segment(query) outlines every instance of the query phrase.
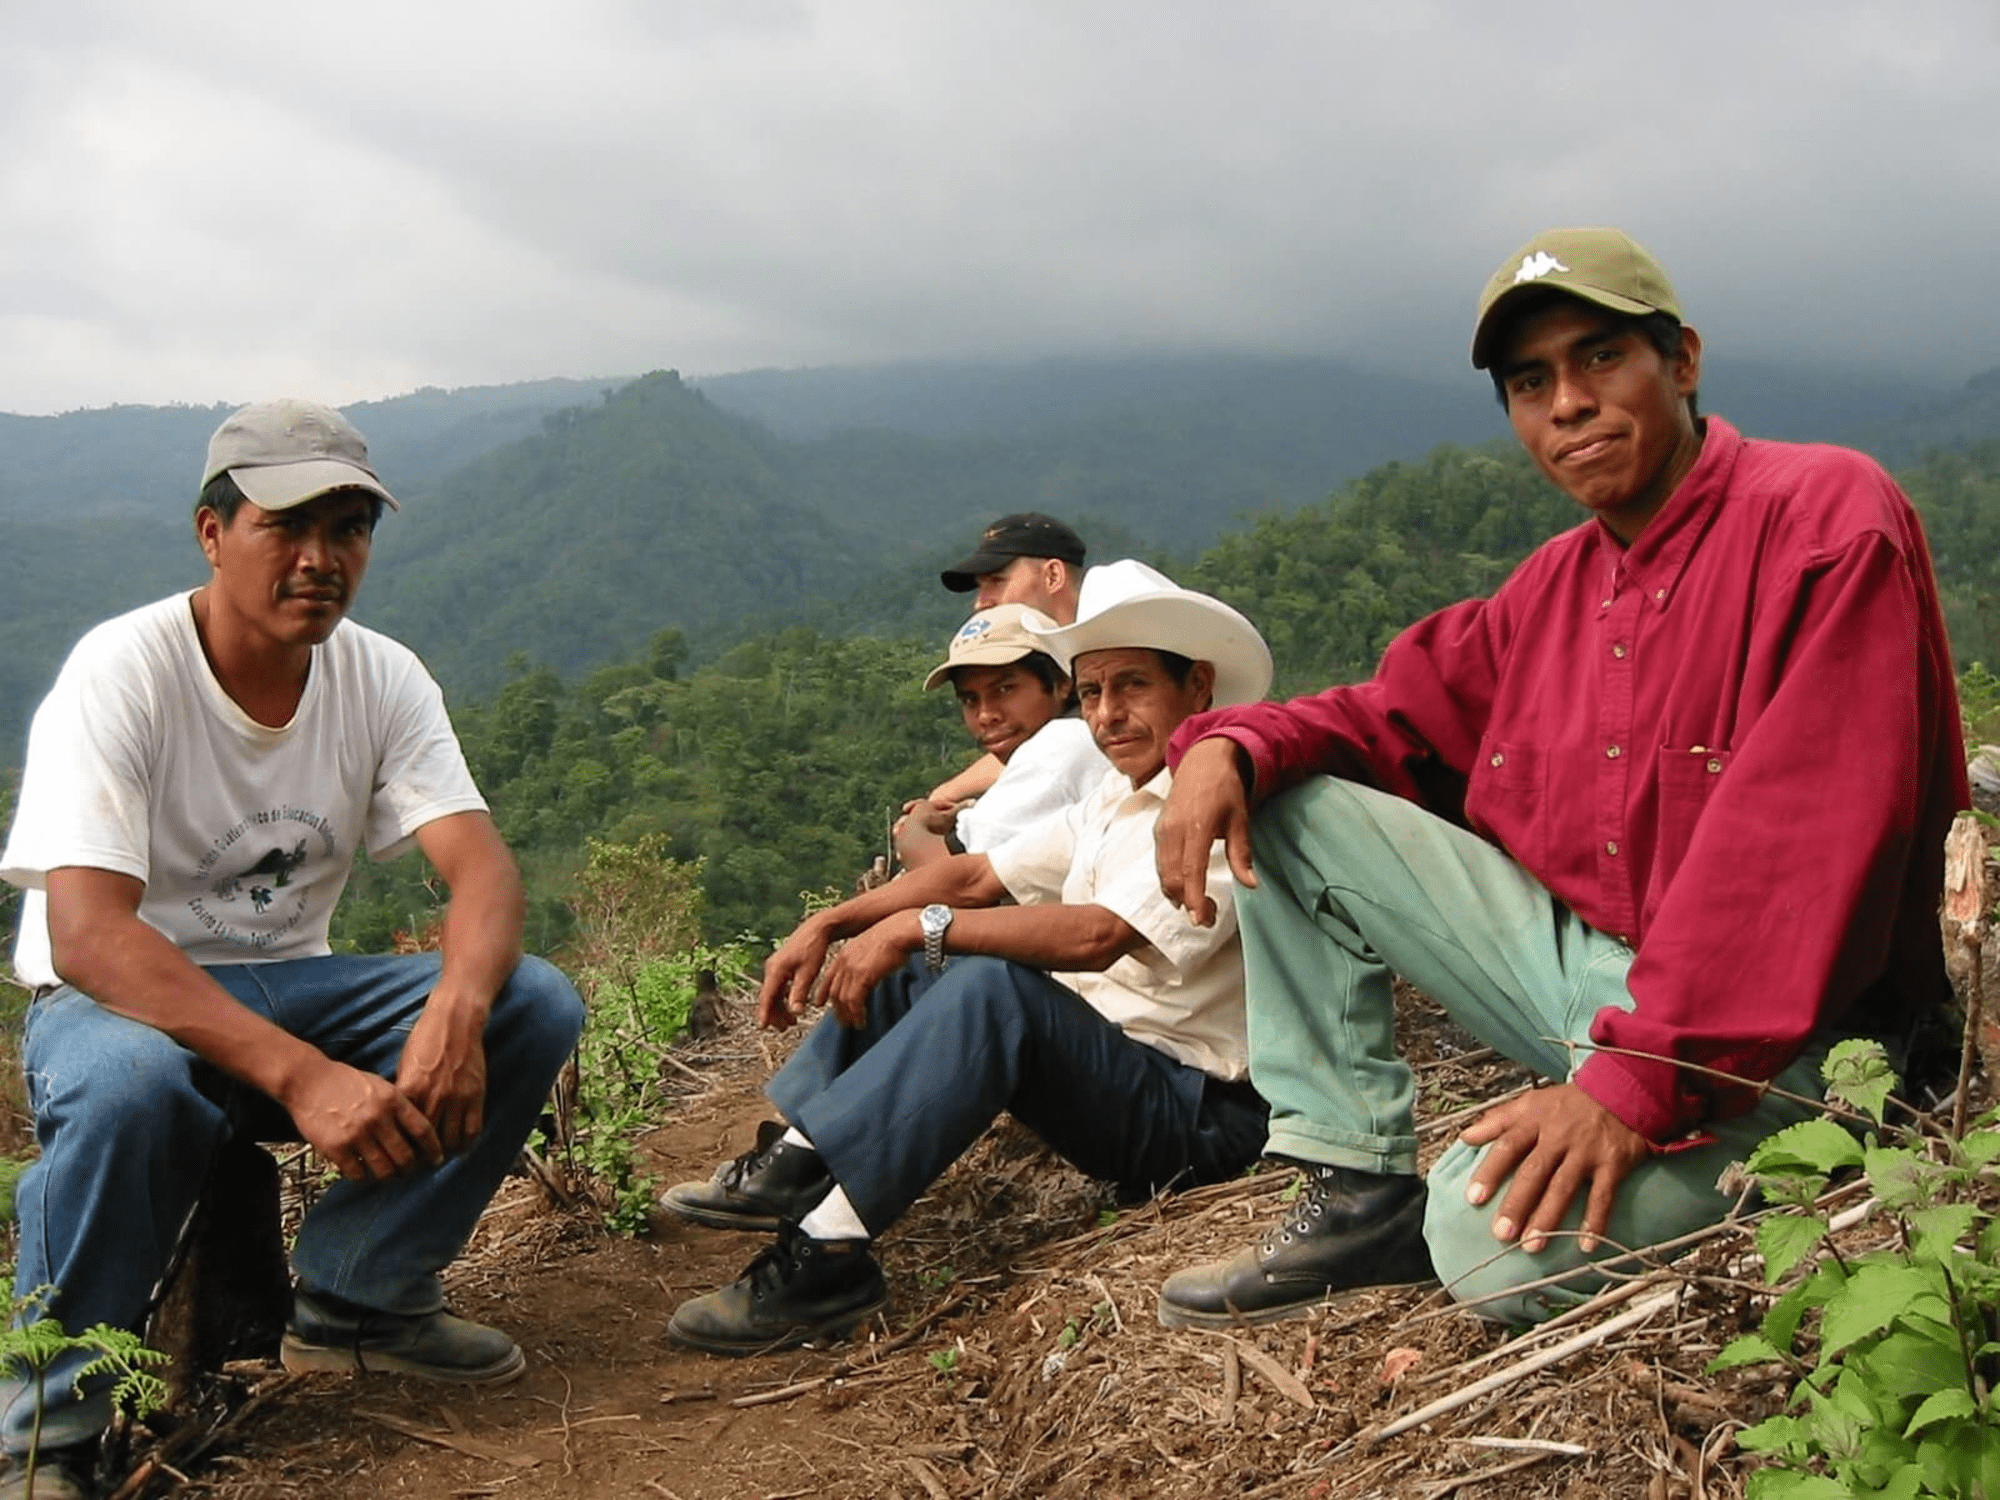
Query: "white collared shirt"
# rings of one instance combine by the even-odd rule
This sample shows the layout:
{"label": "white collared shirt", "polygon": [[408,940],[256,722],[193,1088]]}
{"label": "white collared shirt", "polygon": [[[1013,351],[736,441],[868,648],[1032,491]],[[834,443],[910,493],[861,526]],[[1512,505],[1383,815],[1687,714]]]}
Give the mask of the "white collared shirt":
{"label": "white collared shirt", "polygon": [[1154,828],[1172,782],[1164,769],[1138,789],[1114,770],[1088,796],[986,853],[996,875],[1019,904],[1100,905],[1129,923],[1146,941],[1101,972],[1065,972],[1052,975],[1130,1036],[1206,1073],[1232,1080],[1248,1076],[1244,976],[1230,870],[1220,841],[1211,850],[1207,888],[1217,907],[1214,925],[1199,928],[1184,911],[1170,904],[1160,889],[1154,854]]}

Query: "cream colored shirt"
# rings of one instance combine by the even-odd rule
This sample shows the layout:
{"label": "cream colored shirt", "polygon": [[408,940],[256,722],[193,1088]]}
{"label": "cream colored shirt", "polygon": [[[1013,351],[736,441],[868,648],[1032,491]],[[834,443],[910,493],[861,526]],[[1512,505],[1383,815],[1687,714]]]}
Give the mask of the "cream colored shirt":
{"label": "cream colored shirt", "polygon": [[1052,975],[1134,1039],[1220,1078],[1235,1080],[1248,1076],[1244,976],[1231,875],[1219,841],[1211,852],[1207,885],[1218,909],[1213,926],[1199,927],[1161,893],[1154,856],[1154,827],[1172,784],[1164,769],[1138,790],[1114,770],[1085,798],[986,853],[997,876],[1019,904],[1100,905],[1128,922],[1146,941],[1100,973],[1066,972]]}

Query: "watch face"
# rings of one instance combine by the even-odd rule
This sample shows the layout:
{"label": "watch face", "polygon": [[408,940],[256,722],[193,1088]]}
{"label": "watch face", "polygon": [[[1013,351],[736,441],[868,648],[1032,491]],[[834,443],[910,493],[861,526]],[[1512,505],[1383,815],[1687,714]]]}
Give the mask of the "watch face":
{"label": "watch face", "polygon": [[920,913],[920,928],[926,935],[935,935],[943,932],[951,920],[951,908],[941,905],[933,904],[922,909]]}

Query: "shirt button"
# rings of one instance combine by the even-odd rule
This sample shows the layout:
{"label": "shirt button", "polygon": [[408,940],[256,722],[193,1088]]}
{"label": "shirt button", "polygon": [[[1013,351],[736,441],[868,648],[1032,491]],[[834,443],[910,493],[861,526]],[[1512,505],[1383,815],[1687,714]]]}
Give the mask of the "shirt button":
{"label": "shirt button", "polygon": [[1655,596],[1656,601],[1663,601],[1667,596],[1667,590],[1663,588],[1656,591]]}
{"label": "shirt button", "polygon": [[1612,607],[1614,601],[1607,598],[1601,602],[1601,608],[1608,610]]}
{"label": "shirt button", "polygon": [[1614,759],[1618,758],[1621,753],[1621,749],[1618,745],[1614,744],[1606,748],[1605,754],[1607,758]]}
{"label": "shirt button", "polygon": [[1503,765],[1505,758],[1503,754],[1496,753],[1491,756],[1489,764],[1493,767],[1497,768]]}
{"label": "shirt button", "polygon": [[1622,643],[1616,644],[1612,647],[1612,653],[1616,659],[1624,659],[1627,654],[1627,648]]}
{"label": "shirt button", "polygon": [[1611,856],[1616,856],[1619,852],[1619,844],[1615,841],[1608,841],[1605,846],[1606,853]]}
{"label": "shirt button", "polygon": [[1722,763],[1718,758],[1710,758],[1706,763],[1706,770],[1712,774],[1718,774],[1723,768]]}

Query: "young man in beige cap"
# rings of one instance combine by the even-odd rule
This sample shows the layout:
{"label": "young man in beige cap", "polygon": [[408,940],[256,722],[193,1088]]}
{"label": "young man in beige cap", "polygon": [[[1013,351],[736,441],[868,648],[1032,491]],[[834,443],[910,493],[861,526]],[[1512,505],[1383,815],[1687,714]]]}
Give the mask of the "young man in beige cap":
{"label": "young man in beige cap", "polygon": [[1024,621],[1053,622],[1022,604],[1001,604],[976,613],[954,633],[946,659],[927,675],[925,691],[949,685],[957,698],[968,735],[1003,767],[993,784],[971,805],[926,800],[908,805],[894,828],[895,852],[907,870],[954,854],[981,853],[1088,794],[1110,769],[1084,722],[1071,714],[1075,695],[1067,673],[1042,650]]}
{"label": "young man in beige cap", "polygon": [[1074,626],[1029,622],[1042,648],[1073,671],[1087,722],[1113,768],[1091,796],[987,852],[942,860],[806,920],[766,964],[758,1018],[766,1027],[788,1027],[816,1000],[832,1009],[767,1088],[785,1123],[766,1126],[755,1148],[703,1181],[670,1189],[663,1206],[700,1225],[778,1232],[739,1282],[681,1305],[667,1328],[674,1341],[717,1354],[749,1354],[842,1334],[883,1303],[884,1283],[868,1246],[1006,1109],[1083,1170],[1133,1193],[1230,1177],[1253,1159],[1265,1132],[1265,1107],[1244,1079],[1242,970],[1221,856],[1205,874],[1219,913],[1205,928],[1166,903],[1153,868],[1153,827],[1169,783],[1165,754],[1173,729],[1202,707],[1255,702],[1270,684],[1270,655],[1251,624],[1230,607],[1134,565],[1090,574]]}
{"label": "young man in beige cap", "polygon": [[[241,408],[214,433],[194,514],[195,535],[212,570],[206,585],[96,626],[75,648],[33,720],[17,809],[0,875],[26,891],[14,964],[32,994],[22,1057],[42,1155],[19,1181],[17,1297],[54,1286],[45,1312],[75,1331],[100,1322],[136,1330],[220,1143],[235,1131],[300,1135],[342,1176],[304,1219],[292,1257],[298,1280],[282,1353],[291,1369],[381,1370],[471,1384],[515,1379],[525,1362],[511,1337],[444,1312],[438,1280],[513,1161],[582,1025],[578,996],[559,972],[521,953],[523,899],[517,871],[468,773],[436,685],[409,650],[346,619],[382,509],[397,505],[374,471],[361,436],[336,410],[282,399]],[[418,847],[451,889],[441,954],[373,957],[330,955],[327,924],[359,846],[379,859]],[[87,1493],[94,1442],[111,1410],[103,1379],[71,1389],[82,1354],[60,1358],[42,1383],[37,1494],[51,1500]],[[38,1396],[15,1381],[0,1426],[9,1453],[27,1449]],[[19,1469],[0,1483],[0,1496],[25,1487]]]}
{"label": "young man in beige cap", "polygon": [[[1947,993],[1935,924],[1945,828],[1967,799],[1951,658],[1918,517],[1879,466],[1855,452],[1747,440],[1695,407],[1702,348],[1659,264],[1622,232],[1584,228],[1543,234],[1504,261],[1480,297],[1473,347],[1527,453],[1593,519],[1536,550],[1490,600],[1467,600],[1413,625],[1390,645],[1373,680],[1306,698],[1198,716],[1175,736],[1176,781],[1159,830],[1162,887],[1205,921],[1208,859],[1220,839],[1236,874],[1249,988],[1251,1075],[1273,1106],[1269,1151],[1306,1166],[1308,1186],[1284,1222],[1237,1257],[1170,1277],[1158,1309],[1169,1326],[1224,1327],[1288,1315],[1343,1287],[1407,1279],[1427,1253],[1451,1291],[1493,1317],[1529,1321],[1587,1295],[1621,1251],[1665,1243],[1729,1210],[1716,1178],[1759,1138],[1804,1112],[1762,1085],[1813,1097],[1826,1049],[1842,1035],[1878,1034],[1893,1050]],[[1410,1072],[1394,1052],[1390,970],[1428,990],[1467,1028],[1550,1083],[1488,1109],[1418,1181]]]}

